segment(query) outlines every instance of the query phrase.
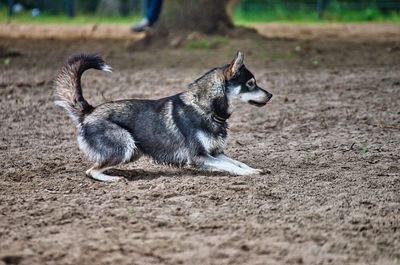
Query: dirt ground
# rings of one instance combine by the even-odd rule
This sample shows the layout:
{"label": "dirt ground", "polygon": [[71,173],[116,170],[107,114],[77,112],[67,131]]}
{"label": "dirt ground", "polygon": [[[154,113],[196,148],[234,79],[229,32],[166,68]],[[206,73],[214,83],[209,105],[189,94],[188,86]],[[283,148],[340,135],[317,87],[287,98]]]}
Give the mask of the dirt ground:
{"label": "dirt ground", "polygon": [[[265,40],[227,39],[226,43],[212,49],[177,49],[131,50],[131,38],[70,40],[53,38],[0,38],[0,264],[219,264],[400,264],[400,35],[395,32],[378,34],[378,38],[355,38],[340,35],[345,29],[338,26],[336,37],[322,35],[313,39],[270,35]],[[245,104],[237,106],[231,119],[227,155],[264,170],[266,174],[240,177],[159,166],[145,158],[109,172],[126,176],[126,181],[115,183],[100,183],[83,176],[90,164],[78,149],[73,125],[63,110],[56,108],[52,102],[52,81],[57,70],[69,54],[83,51],[100,53],[114,69],[113,75],[92,71],[83,76],[85,98],[94,105],[109,100],[128,98],[159,98],[184,90],[187,84],[212,67],[228,63],[239,48],[246,52],[246,65],[254,72],[259,84],[274,94],[273,103],[261,108]]]}
{"label": "dirt ground", "polygon": [[[400,26],[396,23],[352,23],[308,24],[278,23],[265,23],[261,24],[252,24],[252,27],[265,36],[271,38],[279,38],[309,40],[322,38],[325,39],[345,39],[349,41],[356,40],[393,41],[398,41],[400,34]],[[25,24],[9,22],[10,23],[2,22],[0,25],[0,38],[30,38],[77,39],[87,38],[94,39],[114,39],[137,40],[143,37],[144,34],[129,34],[130,25],[105,24],[67,25]]]}

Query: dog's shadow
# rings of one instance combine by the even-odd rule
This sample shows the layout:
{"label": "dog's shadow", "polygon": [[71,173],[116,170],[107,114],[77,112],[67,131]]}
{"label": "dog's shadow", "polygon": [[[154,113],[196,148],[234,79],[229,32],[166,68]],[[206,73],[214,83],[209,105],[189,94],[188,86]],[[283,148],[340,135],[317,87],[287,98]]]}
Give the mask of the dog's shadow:
{"label": "dog's shadow", "polygon": [[148,180],[152,180],[157,179],[161,177],[170,177],[187,176],[191,177],[206,176],[229,176],[229,174],[224,172],[210,171],[204,171],[192,169],[181,169],[159,170],[152,170],[134,169],[130,170],[114,169],[109,169],[104,173],[108,175],[122,177],[129,181]]}

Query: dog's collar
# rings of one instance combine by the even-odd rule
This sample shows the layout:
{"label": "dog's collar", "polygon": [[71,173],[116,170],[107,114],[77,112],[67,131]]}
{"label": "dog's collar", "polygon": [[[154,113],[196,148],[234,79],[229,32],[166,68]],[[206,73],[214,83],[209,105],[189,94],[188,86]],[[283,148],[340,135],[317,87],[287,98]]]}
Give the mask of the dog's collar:
{"label": "dog's collar", "polygon": [[224,118],[220,116],[216,115],[218,114],[213,113],[212,115],[212,119],[216,122],[220,124],[224,124],[228,118]]}

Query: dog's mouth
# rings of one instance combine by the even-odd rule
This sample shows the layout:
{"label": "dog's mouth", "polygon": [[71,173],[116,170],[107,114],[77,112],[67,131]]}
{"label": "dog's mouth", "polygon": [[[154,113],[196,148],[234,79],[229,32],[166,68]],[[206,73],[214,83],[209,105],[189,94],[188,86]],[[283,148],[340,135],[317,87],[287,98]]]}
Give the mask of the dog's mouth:
{"label": "dog's mouth", "polygon": [[266,101],[262,102],[255,101],[251,100],[248,101],[249,104],[259,107],[265,106],[266,104],[270,104],[272,102],[271,99],[267,99]]}
{"label": "dog's mouth", "polygon": [[266,106],[266,102],[258,102],[251,100],[249,100],[248,103],[255,106],[260,107],[264,106],[265,104]]}

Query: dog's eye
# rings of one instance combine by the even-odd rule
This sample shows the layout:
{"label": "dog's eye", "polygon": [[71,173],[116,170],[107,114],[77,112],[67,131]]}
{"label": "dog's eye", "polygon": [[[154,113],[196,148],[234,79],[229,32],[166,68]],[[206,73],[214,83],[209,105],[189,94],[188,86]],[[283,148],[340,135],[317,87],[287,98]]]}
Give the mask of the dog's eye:
{"label": "dog's eye", "polygon": [[254,88],[255,84],[255,83],[254,79],[252,79],[250,80],[245,84],[250,88]]}

